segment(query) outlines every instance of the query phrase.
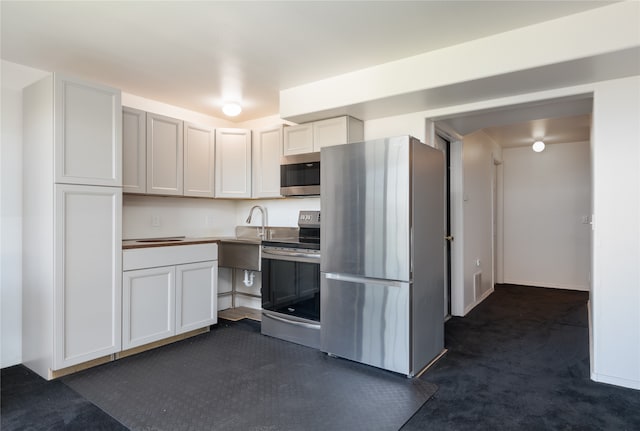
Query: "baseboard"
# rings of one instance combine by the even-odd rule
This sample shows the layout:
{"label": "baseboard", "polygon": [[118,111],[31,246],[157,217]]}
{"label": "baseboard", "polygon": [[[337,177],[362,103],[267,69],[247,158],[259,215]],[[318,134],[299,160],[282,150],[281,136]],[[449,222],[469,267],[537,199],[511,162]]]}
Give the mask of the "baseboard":
{"label": "baseboard", "polygon": [[505,279],[502,284],[510,284],[527,286],[534,287],[539,287],[548,288],[569,290],[584,291],[588,291],[590,290],[589,286],[573,285],[562,284],[552,283],[545,283],[536,281],[520,280],[511,280]]}
{"label": "baseboard", "polygon": [[110,362],[114,360],[114,355],[112,354],[92,360],[68,367],[56,370],[49,370],[48,380],[55,379],[65,376],[94,367],[100,365]]}
{"label": "baseboard", "polygon": [[638,390],[640,390],[640,381],[636,380],[632,380],[618,377],[605,375],[591,372],[591,379],[596,382],[608,384]]}
{"label": "baseboard", "polygon": [[210,331],[210,327],[206,325],[206,327],[194,330],[173,336],[160,340],[140,346],[121,351],[114,354],[116,360],[130,356],[149,350],[166,345],[208,332]]}
{"label": "baseboard", "polygon": [[491,287],[491,288],[484,292],[479,299],[465,308],[464,313],[465,316],[473,309],[479,304],[485,300],[490,294],[494,292],[494,287]]}

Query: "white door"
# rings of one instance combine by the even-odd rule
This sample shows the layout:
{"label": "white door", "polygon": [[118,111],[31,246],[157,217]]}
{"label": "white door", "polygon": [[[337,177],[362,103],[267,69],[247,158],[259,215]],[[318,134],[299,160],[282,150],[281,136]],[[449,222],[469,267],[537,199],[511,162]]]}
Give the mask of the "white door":
{"label": "white door", "polygon": [[174,195],[183,195],[183,121],[155,114],[147,113],[147,126],[146,130],[147,136],[147,194]]}
{"label": "white door", "polygon": [[280,190],[280,164],[283,153],[283,127],[282,125],[260,130],[256,132],[256,141],[253,146],[252,167],[253,171],[252,176],[253,181],[252,192],[253,197],[257,198],[276,197],[281,197]]}
{"label": "white door", "polygon": [[120,90],[54,74],[55,170],[55,183],[122,186],[122,146],[121,126],[122,118]]}
{"label": "white door", "polygon": [[311,122],[306,124],[303,124],[284,128],[284,146],[283,153],[285,156],[290,155],[300,154],[313,152],[313,127]]}
{"label": "white door", "polygon": [[251,131],[244,129],[216,129],[216,135],[215,186],[216,192],[214,196],[224,198],[247,198],[251,197]]}
{"label": "white door", "polygon": [[201,328],[217,323],[217,261],[210,261],[176,266],[176,334],[182,333]]}
{"label": "white door", "polygon": [[175,335],[175,266],[169,266],[146,269],[127,271],[123,272],[122,343],[123,350],[143,345]]}
{"label": "white door", "polygon": [[214,133],[210,128],[189,123],[184,123],[184,196],[205,197],[214,197],[214,170],[215,150]]}
{"label": "white door", "polygon": [[313,151],[318,152],[322,147],[326,146],[346,144],[348,141],[347,118],[346,116],[313,122]]}
{"label": "white door", "polygon": [[121,350],[121,232],[122,192],[120,188],[72,185],[56,185],[55,216],[55,250],[54,369],[63,368],[114,353]]}
{"label": "white door", "polygon": [[126,107],[122,107],[122,118],[123,176],[123,192],[128,193],[137,193],[142,194],[146,193],[146,112],[132,108]]}

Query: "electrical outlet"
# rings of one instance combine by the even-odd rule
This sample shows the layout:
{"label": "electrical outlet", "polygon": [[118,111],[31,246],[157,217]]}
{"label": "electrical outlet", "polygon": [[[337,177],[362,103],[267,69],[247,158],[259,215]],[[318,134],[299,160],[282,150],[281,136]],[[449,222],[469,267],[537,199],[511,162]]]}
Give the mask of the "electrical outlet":
{"label": "electrical outlet", "polygon": [[151,219],[151,226],[154,227],[160,227],[161,225],[161,219],[159,215],[153,215]]}

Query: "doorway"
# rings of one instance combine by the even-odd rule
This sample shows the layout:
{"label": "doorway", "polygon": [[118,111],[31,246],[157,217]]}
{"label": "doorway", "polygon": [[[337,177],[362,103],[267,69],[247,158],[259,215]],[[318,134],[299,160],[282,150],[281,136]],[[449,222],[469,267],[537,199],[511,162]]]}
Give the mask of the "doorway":
{"label": "doorway", "polygon": [[[453,244],[448,244],[447,253],[450,262],[447,266],[447,306],[452,315],[463,316],[490,294],[484,287],[479,290],[474,285],[474,281],[487,277],[478,283],[490,284],[493,290],[493,281],[534,286],[541,285],[536,279],[511,279],[502,277],[504,271],[503,258],[509,251],[504,248],[504,226],[506,215],[502,218],[505,170],[501,145],[495,152],[491,148],[492,139],[506,126],[520,124],[522,130],[528,128],[530,142],[515,142],[515,146],[532,154],[533,133],[545,133],[535,129],[550,124],[545,118],[553,114],[557,119],[569,118],[573,114],[590,116],[592,109],[592,99],[586,94],[584,98],[553,100],[472,113],[458,114],[449,118],[437,119],[435,131],[446,130],[445,136],[437,136],[445,141],[448,177],[447,182],[447,232],[455,238]],[[572,139],[567,137],[567,131],[551,127],[545,134],[550,139],[557,133],[559,141],[549,141],[549,145]],[[484,141],[485,148],[480,150],[471,148],[468,137],[476,132],[481,133],[471,142]],[[487,201],[486,210],[489,215],[479,217],[474,206],[482,199]],[[585,224],[584,220],[589,221],[590,201],[579,219],[581,224]],[[583,272],[586,280],[590,269],[590,260],[585,258]],[[469,164],[473,157],[482,157],[482,162],[470,167]],[[524,188],[515,194],[526,201],[528,194]],[[485,175],[477,176],[477,167],[482,165],[486,171]],[[482,255],[483,250],[477,249],[477,244],[485,241],[486,254]],[[566,283],[541,287],[571,288]],[[478,183],[482,183],[486,193],[478,195]],[[521,263],[533,267],[534,256]],[[478,241],[478,232],[487,232],[486,238]],[[456,236],[456,223],[461,223],[463,227]],[[544,219],[547,213],[542,210],[537,218]],[[588,127],[586,141],[590,139]],[[513,251],[513,241],[508,244]],[[513,258],[506,263],[513,265]],[[551,157],[550,152],[542,157]],[[585,248],[590,249],[588,241]],[[548,223],[552,223],[553,219],[549,218]],[[462,217],[458,212],[466,213]],[[479,273],[480,277],[473,279]],[[530,209],[532,214],[537,212]],[[465,149],[462,155],[463,144]]]}
{"label": "doorway", "polygon": [[451,262],[452,242],[455,238],[452,236],[451,221],[451,142],[439,132],[436,136],[436,145],[444,150],[445,168],[445,295],[444,314],[446,319],[451,318],[451,286],[452,266]]}

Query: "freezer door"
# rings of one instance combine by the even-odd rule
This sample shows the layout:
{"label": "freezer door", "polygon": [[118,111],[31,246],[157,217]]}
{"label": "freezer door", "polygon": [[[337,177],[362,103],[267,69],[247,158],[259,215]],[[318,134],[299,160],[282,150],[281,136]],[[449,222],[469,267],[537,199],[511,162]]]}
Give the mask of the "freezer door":
{"label": "freezer door", "polygon": [[385,280],[365,279],[337,274],[322,274],[321,275],[321,350],[330,354],[410,376],[410,342],[409,311],[410,283]]}
{"label": "freezer door", "polygon": [[321,200],[322,216],[321,239],[322,255],[321,268],[322,272],[334,272],[383,279],[410,281],[410,236],[411,230],[409,144],[411,137],[405,136],[322,148],[321,154]]}

